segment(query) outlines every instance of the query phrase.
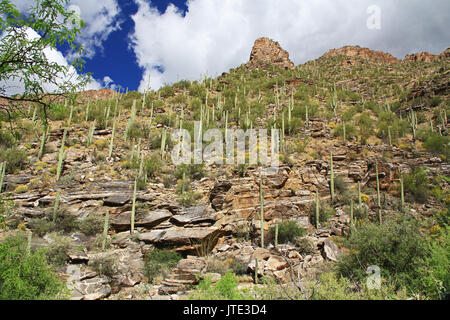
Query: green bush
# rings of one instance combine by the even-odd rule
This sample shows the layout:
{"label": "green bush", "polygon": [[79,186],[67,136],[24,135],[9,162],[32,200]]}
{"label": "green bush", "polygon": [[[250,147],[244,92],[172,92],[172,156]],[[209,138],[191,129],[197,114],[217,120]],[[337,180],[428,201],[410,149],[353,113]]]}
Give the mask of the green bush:
{"label": "green bush", "polygon": [[167,85],[159,89],[159,93],[162,98],[168,98],[174,96],[174,89],[170,86]]}
{"label": "green bush", "polygon": [[417,168],[411,173],[403,177],[406,196],[406,199],[410,201],[416,201],[422,203],[426,203],[431,194],[431,188],[428,176],[427,177],[427,172],[425,168],[421,167],[422,168]]}
{"label": "green bush", "polygon": [[20,170],[23,170],[28,162],[27,157],[27,153],[23,150],[21,150],[14,148],[5,151],[1,151],[0,154],[0,163],[6,161],[7,163],[6,172],[11,173],[15,173]]}
{"label": "green bush", "polygon": [[14,146],[15,145],[15,141],[14,136],[5,130],[1,130],[0,128],[0,147],[3,148],[8,149]]}
{"label": "green bush", "polygon": [[91,236],[96,235],[102,232],[104,227],[104,217],[98,214],[90,214],[89,216],[85,218],[81,221],[79,226],[81,231],[86,235],[90,235]]}
{"label": "green bush", "polygon": [[[330,218],[336,214],[336,213],[333,207],[328,203],[321,202],[319,208],[319,223],[323,223],[327,222]],[[314,225],[315,225],[316,215],[316,204],[314,203],[312,204],[311,204],[309,208],[310,218],[310,222]]]}
{"label": "green bush", "polygon": [[[293,221],[285,221],[278,224],[278,243],[283,243],[294,242],[294,241],[296,237],[300,237],[305,235],[306,231],[297,224],[297,222]],[[270,231],[271,237],[275,238],[275,226],[271,226]]]}
{"label": "green bush", "polygon": [[297,250],[300,254],[304,256],[311,255],[315,253],[317,248],[314,245],[312,241],[306,238],[302,237],[297,237],[294,242]]}
{"label": "green bush", "polygon": [[147,137],[149,133],[149,129],[146,123],[134,122],[127,129],[127,139],[131,140],[134,139],[145,138]]}
{"label": "green bush", "polygon": [[52,234],[50,237],[51,241],[49,245],[45,248],[47,261],[51,264],[58,267],[60,266],[64,266],[69,259],[67,252],[71,246],[71,239],[67,237],[60,236],[56,234]]}
{"label": "green bush", "polygon": [[175,171],[175,175],[177,179],[181,179],[183,178],[183,174],[184,172],[186,178],[190,178],[193,180],[199,180],[206,176],[205,169],[205,165],[203,164],[193,164],[185,165],[187,164],[183,164],[179,166],[178,166],[176,170]]}
{"label": "green bush", "polygon": [[443,155],[445,156],[445,160],[449,161],[450,159],[450,150],[449,146],[450,142],[450,137],[446,136],[442,136],[436,133],[432,133],[430,132],[428,136],[424,141],[424,145],[427,150],[437,155]]}
{"label": "green bush", "polygon": [[379,267],[383,278],[388,279],[398,287],[407,287],[413,292],[420,281],[421,268],[424,264],[427,253],[423,236],[419,230],[418,222],[412,218],[405,215],[398,215],[385,220],[384,224],[371,223],[367,223],[358,224],[356,229],[351,234],[345,246],[349,249],[351,253],[342,257],[338,264],[338,269],[341,275],[345,276],[353,280],[362,281],[366,276],[366,271],[368,267],[374,265]]}
{"label": "green bush", "polygon": [[27,240],[25,234],[20,234],[4,239],[0,246],[0,300],[40,300],[64,298],[66,293],[64,283],[58,277],[46,260],[44,252],[40,250],[27,254]]}
{"label": "green bush", "polygon": [[108,255],[110,256],[99,257],[91,261],[89,261],[89,266],[101,276],[105,276],[109,278],[112,278],[116,273],[117,275],[116,257],[112,255]]}
{"label": "green bush", "polygon": [[145,263],[144,270],[146,276],[150,282],[160,276],[165,277],[178,263],[182,258],[182,256],[175,252],[168,250],[163,250],[156,248],[145,256]]}
{"label": "green bush", "polygon": [[162,166],[162,161],[161,161],[159,156],[155,154],[151,156],[151,157],[144,160],[144,168],[146,173],[149,178],[154,178],[160,170]]}
{"label": "green bush", "polygon": [[238,278],[230,271],[229,271],[213,286],[210,278],[208,277],[201,281],[196,290],[191,293],[189,297],[190,300],[248,300],[252,299],[251,294],[247,291],[242,291],[238,290]]}

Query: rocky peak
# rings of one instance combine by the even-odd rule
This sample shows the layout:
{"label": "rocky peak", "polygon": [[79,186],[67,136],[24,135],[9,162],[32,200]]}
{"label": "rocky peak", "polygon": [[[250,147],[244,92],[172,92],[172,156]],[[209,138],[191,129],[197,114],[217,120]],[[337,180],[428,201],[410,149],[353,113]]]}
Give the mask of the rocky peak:
{"label": "rocky peak", "polygon": [[431,54],[427,52],[424,52],[420,53],[412,54],[406,55],[406,56],[404,60],[406,62],[431,62],[435,60],[440,59],[440,56]]}
{"label": "rocky peak", "polygon": [[282,49],[279,43],[272,40],[268,38],[260,38],[255,41],[253,48],[251,52],[250,60],[247,64],[248,69],[265,69],[271,65],[275,65],[281,68],[286,69],[294,69],[295,67],[294,63],[289,59],[289,54],[286,50]]}
{"label": "rocky peak", "polygon": [[450,60],[450,47],[448,48],[441,53],[440,58],[444,60]]}
{"label": "rocky peak", "polygon": [[349,64],[354,64],[352,58],[360,58],[374,62],[381,63],[396,63],[401,61],[390,54],[382,51],[374,51],[367,48],[362,48],[359,46],[346,46],[339,49],[334,49],[330,50],[326,53],[325,53],[324,57],[329,57],[341,55],[349,57]]}

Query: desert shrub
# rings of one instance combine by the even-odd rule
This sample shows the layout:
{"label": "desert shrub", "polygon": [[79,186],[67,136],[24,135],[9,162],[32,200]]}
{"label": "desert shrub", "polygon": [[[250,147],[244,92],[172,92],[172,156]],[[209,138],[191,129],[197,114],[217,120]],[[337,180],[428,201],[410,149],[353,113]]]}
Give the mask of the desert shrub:
{"label": "desert shrub", "polygon": [[299,253],[304,256],[311,255],[315,253],[317,249],[312,241],[304,237],[296,237],[294,241],[296,248]]}
{"label": "desert shrub", "polygon": [[104,103],[98,102],[94,102],[96,103],[90,103],[88,119],[89,122],[93,122],[95,119],[96,128],[99,129],[104,129],[105,127],[106,122],[105,115],[105,108],[108,108],[107,107]]}
{"label": "desert shrub", "polygon": [[248,263],[241,259],[237,257],[233,257],[231,260],[230,264],[230,268],[233,273],[237,275],[243,275],[247,274],[248,268]]}
{"label": "desert shrub", "polygon": [[25,234],[20,234],[4,239],[0,245],[0,300],[39,300],[64,298],[65,294],[65,285],[47,262],[44,252],[40,250],[33,252],[27,253],[27,240]]}
{"label": "desert shrub", "polygon": [[192,190],[188,190],[183,193],[179,193],[180,195],[177,199],[178,202],[182,205],[186,207],[192,206],[196,204],[198,200],[200,200],[203,196],[203,194],[194,192]]}
{"label": "desert shrub", "polygon": [[150,283],[151,282],[158,277],[161,276],[164,278],[178,263],[182,258],[182,256],[175,252],[168,250],[163,250],[156,248],[145,256],[145,261],[144,272]]}
{"label": "desert shrub", "polygon": [[159,93],[162,98],[168,98],[174,96],[174,89],[170,86],[167,85],[159,89]]}
{"label": "desert shrub", "polygon": [[445,156],[445,160],[449,161],[450,159],[450,150],[449,146],[450,142],[450,137],[446,136],[442,136],[437,133],[432,133],[430,132],[428,136],[424,141],[424,145],[427,150],[435,154],[439,155],[443,155]]}
{"label": "desert shrub", "polygon": [[195,82],[190,86],[189,91],[191,96],[194,97],[200,98],[203,102],[206,97],[206,89],[200,84],[196,82]]}
{"label": "desert shrub", "polygon": [[[306,231],[297,224],[297,222],[293,221],[285,221],[278,224],[278,241],[279,243],[283,243],[294,242],[294,241],[296,237],[300,237],[305,235]],[[275,237],[275,226],[270,227],[270,233],[273,238]]]}
{"label": "desert shrub", "polygon": [[[356,127],[351,124],[347,123],[345,125],[346,135],[346,139],[352,138],[356,136],[357,136],[357,132]],[[341,124],[339,125],[337,125],[333,131],[333,135],[336,137],[343,137],[343,125]]]}
{"label": "desert shrub", "polygon": [[208,277],[201,281],[197,288],[190,294],[189,299],[192,300],[250,300],[251,296],[248,291],[244,291],[238,290],[238,279],[236,275],[229,271],[213,286],[210,278]]}
{"label": "desert shrub", "polygon": [[45,252],[47,259],[49,263],[55,266],[63,266],[69,259],[67,252],[71,246],[71,242],[70,238],[57,235],[58,234],[53,234],[49,237],[51,242],[49,244],[46,248]]}
{"label": "desert shrub", "polygon": [[448,299],[450,292],[450,252],[448,249],[450,246],[450,228],[447,226],[437,238],[427,243],[429,255],[426,257],[425,266],[422,270],[423,274],[421,283],[423,286],[423,292],[431,298],[434,299]]}
{"label": "desert shrub", "polygon": [[14,146],[15,145],[15,141],[14,136],[5,130],[1,130],[0,128],[0,147],[7,149],[8,149]]}
{"label": "desert shrub", "polygon": [[68,104],[67,107],[63,104],[51,104],[47,111],[47,115],[49,120],[57,121],[59,120],[63,120],[69,117],[70,113],[70,107]]}
{"label": "desert shrub", "polygon": [[146,173],[149,178],[154,178],[156,175],[160,170],[162,166],[162,161],[160,160],[160,156],[153,154],[151,157],[144,160],[144,169]]}
{"label": "desert shrub", "polygon": [[30,227],[33,231],[41,236],[54,231],[71,232],[79,227],[79,223],[74,215],[72,215],[68,212],[66,208],[60,207],[57,212],[55,221],[53,221],[53,208],[49,208],[46,212],[45,216],[41,218],[36,218],[31,221]]}
{"label": "desert shrub", "polygon": [[381,225],[374,223],[364,223],[357,226],[356,230],[352,232],[346,244],[350,250],[351,254],[343,256],[338,265],[338,269],[340,274],[349,278],[360,281],[366,277],[366,271],[368,267],[373,265],[378,266],[381,270],[381,276],[390,280],[398,287],[404,286],[413,289],[420,274],[420,269],[423,264],[427,253],[424,242],[424,238],[419,230],[417,221],[410,217],[405,215],[398,215],[388,219]]}
{"label": "desert shrub", "polygon": [[134,139],[145,138],[148,136],[149,130],[147,124],[139,122],[133,122],[127,129],[127,139],[131,140]]}
{"label": "desert shrub", "polygon": [[0,154],[0,163],[5,161],[7,162],[6,171],[9,173],[15,173],[20,170],[23,170],[28,162],[27,157],[27,153],[23,150],[13,148],[5,151],[1,151]]}
{"label": "desert shrub", "polygon": [[32,231],[39,236],[42,236],[55,230],[55,223],[45,218],[35,218],[30,221],[29,226]]}
{"label": "desert shrub", "polygon": [[205,170],[205,166],[202,162],[202,164],[188,164],[190,165],[183,164],[179,165],[175,171],[175,175],[177,179],[182,179],[184,174],[186,178],[190,178],[193,180],[199,180],[206,176]]}
{"label": "desert shrub", "polygon": [[[319,208],[319,223],[323,223],[327,222],[330,218],[336,214],[334,208],[328,203],[321,202]],[[316,204],[314,203],[310,205],[309,210],[310,216],[310,220],[313,225],[315,225],[316,215]]]}
{"label": "desert shrub", "polygon": [[189,89],[191,85],[191,81],[187,80],[180,80],[182,81],[177,81],[179,82],[173,84],[173,87],[175,88],[184,89],[182,90],[186,89],[189,90]]}
{"label": "desert shrub", "polygon": [[406,196],[406,199],[410,201],[416,201],[422,203],[426,203],[431,194],[431,188],[428,176],[427,177],[427,172],[425,168],[421,167],[422,168],[417,168],[411,173],[403,177]]}
{"label": "desert shrub", "polygon": [[90,236],[98,234],[102,232],[104,227],[104,219],[101,215],[97,214],[90,214],[89,216],[85,218],[81,221],[79,226],[81,231],[85,234]]}
{"label": "desert shrub", "polygon": [[311,284],[307,287],[312,294],[309,300],[405,300],[407,296],[404,288],[399,289],[397,288],[387,281],[382,279],[381,286],[382,284],[382,290],[368,290],[366,284],[362,283],[356,286],[347,278],[341,276],[333,272],[327,272],[320,275],[319,280],[320,280],[319,285]]}
{"label": "desert shrub", "polygon": [[359,131],[362,142],[364,144],[366,143],[367,139],[371,137],[374,133],[374,120],[370,117],[370,112],[366,111],[365,110],[357,119],[357,124],[359,127]]}
{"label": "desert shrub", "polygon": [[287,149],[287,150],[289,153],[296,152],[296,153],[300,154],[304,153],[308,145],[310,144],[311,140],[310,138],[301,137],[297,137],[293,142],[288,144]]}
{"label": "desert shrub", "polygon": [[115,256],[111,255],[107,256],[99,257],[91,261],[89,261],[89,266],[101,276],[105,276],[109,278],[112,278],[117,272],[116,260]]}

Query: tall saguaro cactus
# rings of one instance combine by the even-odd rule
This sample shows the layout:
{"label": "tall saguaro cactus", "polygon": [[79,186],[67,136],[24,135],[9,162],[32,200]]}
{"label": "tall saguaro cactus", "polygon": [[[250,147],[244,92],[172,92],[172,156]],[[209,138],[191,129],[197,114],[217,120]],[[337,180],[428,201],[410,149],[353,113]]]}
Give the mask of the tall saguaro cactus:
{"label": "tall saguaro cactus", "polygon": [[104,226],[103,235],[102,247],[102,251],[104,251],[106,246],[107,239],[109,227],[109,210],[106,211]]}
{"label": "tall saguaro cactus", "polygon": [[261,237],[261,246],[264,247],[264,199],[263,182],[262,177],[261,175],[260,182],[259,192],[260,194],[260,219]]}
{"label": "tall saguaro cactus", "polygon": [[378,169],[378,162],[376,162],[376,171],[377,189],[377,203],[378,211],[379,223],[382,224],[381,206],[380,188],[379,176]]}
{"label": "tall saguaro cactus", "polygon": [[56,219],[59,207],[60,200],[60,196],[61,192],[62,191],[58,190],[57,193],[55,200],[54,208],[53,213],[53,222],[56,222]]}
{"label": "tall saguaro cactus", "polygon": [[66,155],[65,148],[65,142],[67,134],[67,129],[65,129],[63,135],[61,146],[58,159],[57,176],[57,181],[61,180],[60,179],[63,167],[63,163],[65,159]]}
{"label": "tall saguaro cactus", "polygon": [[132,205],[131,222],[130,233],[133,237],[134,234],[135,220],[136,200],[137,184],[137,178],[136,178],[134,183],[134,187]]}
{"label": "tall saguaro cactus", "polygon": [[334,176],[333,159],[333,154],[334,153],[330,152],[330,184],[331,200],[334,204],[335,197],[335,193]]}
{"label": "tall saguaro cactus", "polygon": [[403,177],[400,178],[401,195],[401,210],[403,211],[405,207],[404,189],[404,186]]}
{"label": "tall saguaro cactus", "polygon": [[318,190],[316,190],[316,197],[315,202],[316,206],[315,211],[315,223],[316,229],[319,229],[319,225],[320,207],[320,203]]}
{"label": "tall saguaro cactus", "polygon": [[2,192],[4,180],[6,172],[6,167],[7,163],[6,161],[0,164],[0,193]]}

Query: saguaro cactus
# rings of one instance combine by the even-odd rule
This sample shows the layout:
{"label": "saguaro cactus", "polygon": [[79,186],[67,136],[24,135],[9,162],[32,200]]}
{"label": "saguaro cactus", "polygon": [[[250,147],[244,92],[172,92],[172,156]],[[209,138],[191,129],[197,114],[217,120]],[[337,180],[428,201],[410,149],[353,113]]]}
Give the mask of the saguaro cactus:
{"label": "saguaro cactus", "polygon": [[377,189],[377,203],[378,211],[379,221],[380,225],[382,223],[381,206],[380,188],[379,176],[378,169],[378,164],[376,161],[376,171]]}
{"label": "saguaro cactus", "polygon": [[109,227],[109,210],[106,211],[104,226],[103,234],[102,249],[104,252],[106,245],[107,239]]}
{"label": "saguaro cactus", "polygon": [[130,234],[133,235],[134,233],[135,219],[136,201],[137,183],[137,178],[136,178],[134,183],[134,187],[132,205],[131,222]]}
{"label": "saguaro cactus", "polygon": [[404,189],[404,186],[403,177],[400,178],[401,195],[401,210],[403,211],[405,207]]}
{"label": "saguaro cactus", "polygon": [[350,207],[350,223],[351,227],[353,227],[354,221],[354,209],[353,200],[351,200]]}
{"label": "saguaro cactus", "polygon": [[361,183],[359,180],[358,185],[358,199],[359,209],[363,208],[362,207],[362,203],[361,190]]}
{"label": "saguaro cactus", "polygon": [[112,153],[114,144],[114,140],[116,127],[116,118],[114,118],[112,133],[111,138],[109,149],[109,158],[113,157],[112,156]]}
{"label": "saguaro cactus", "polygon": [[90,104],[90,99],[88,99],[88,103],[86,109],[86,121],[87,123],[89,118]]}
{"label": "saguaro cactus", "polygon": [[316,190],[316,202],[315,219],[315,223],[316,229],[319,229],[319,223],[320,207],[320,203],[318,190]]}
{"label": "saguaro cactus", "polygon": [[62,191],[58,190],[57,193],[55,200],[54,208],[53,213],[53,222],[56,222],[56,219],[59,207],[60,200],[60,196],[61,192]]}
{"label": "saguaro cactus", "polygon": [[94,120],[94,121],[91,125],[89,131],[87,141],[87,147],[89,147],[91,145],[93,137],[95,130],[96,124],[96,120]]}
{"label": "saguaro cactus", "polygon": [[6,172],[6,167],[7,163],[6,161],[0,164],[0,193],[2,192],[4,180]]}
{"label": "saguaro cactus", "polygon": [[48,127],[44,127],[43,129],[43,133],[41,137],[41,142],[39,151],[38,156],[39,161],[42,157],[44,152],[46,140],[47,136],[46,138]]}
{"label": "saguaro cactus", "polygon": [[264,199],[263,182],[262,177],[261,175],[260,182],[260,186],[259,190],[260,196],[260,219],[261,237],[261,247],[264,247]]}
{"label": "saguaro cactus", "polygon": [[416,140],[416,132],[418,125],[418,121],[417,116],[415,112],[411,110],[411,111],[408,117],[409,124],[412,130],[414,140],[415,138]]}
{"label": "saguaro cactus", "polygon": [[333,159],[333,154],[334,153],[330,152],[330,187],[331,197],[331,201],[334,202],[335,198],[335,194],[334,177]]}
{"label": "saguaro cactus", "polygon": [[57,176],[57,181],[59,181],[62,171],[63,167],[63,163],[65,159],[66,155],[65,148],[65,142],[67,134],[67,129],[65,129],[64,132],[61,144],[61,146],[58,159]]}

